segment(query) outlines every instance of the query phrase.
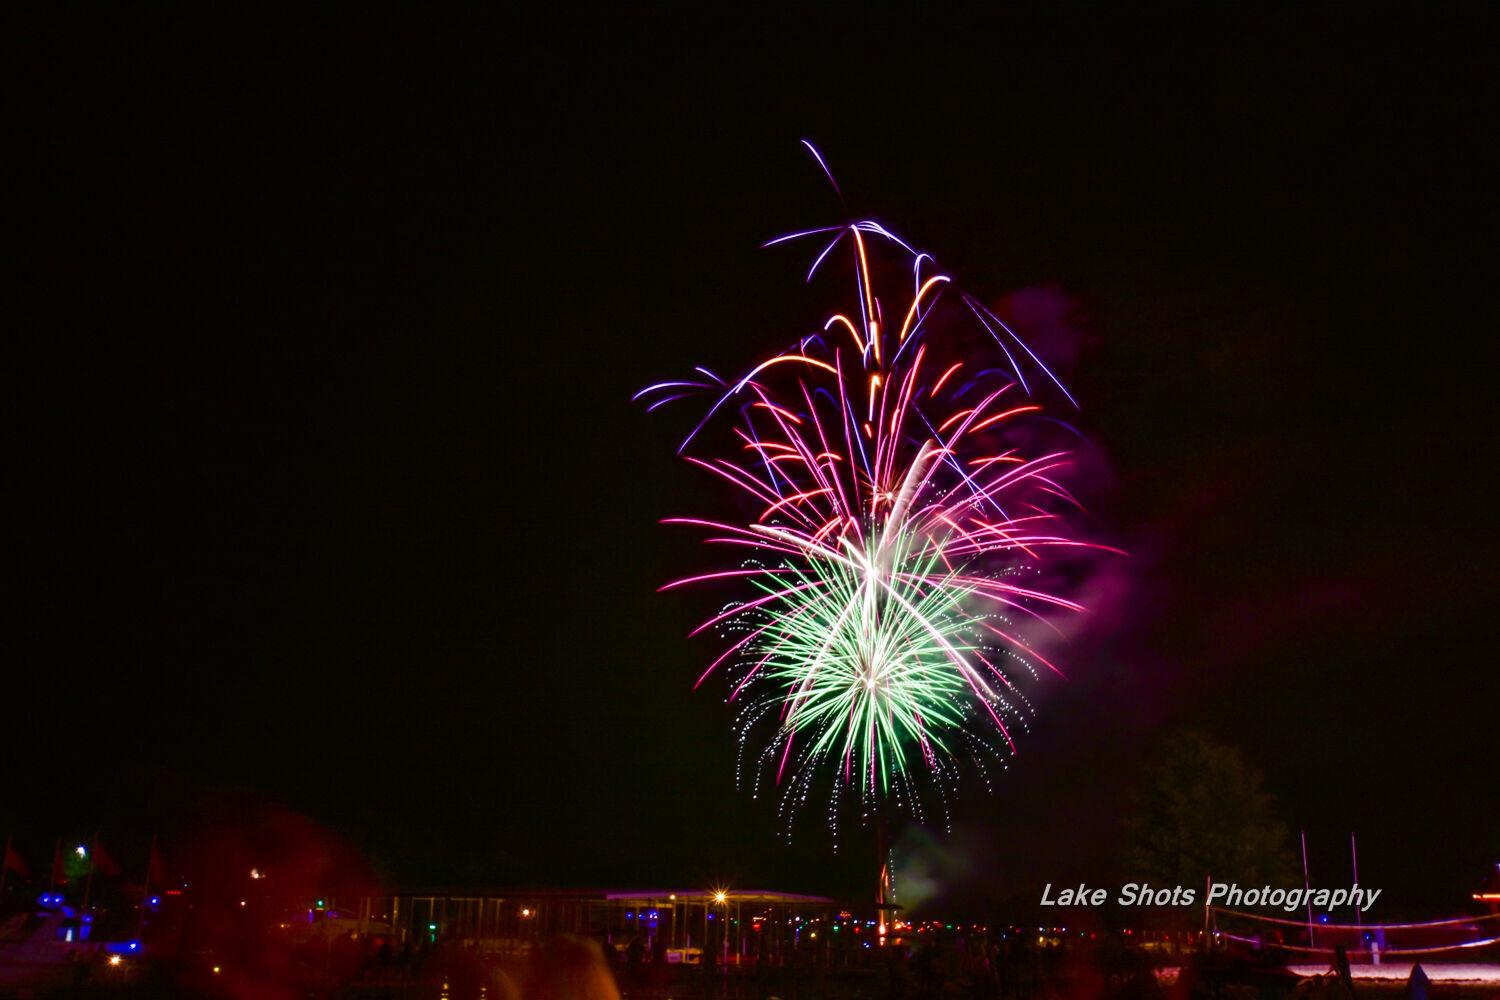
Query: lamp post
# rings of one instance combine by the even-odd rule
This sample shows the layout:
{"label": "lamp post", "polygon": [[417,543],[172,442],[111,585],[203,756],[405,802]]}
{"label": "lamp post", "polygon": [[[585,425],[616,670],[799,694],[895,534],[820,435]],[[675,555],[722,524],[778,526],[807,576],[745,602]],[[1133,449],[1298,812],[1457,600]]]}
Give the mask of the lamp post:
{"label": "lamp post", "polygon": [[727,974],[728,926],[728,910],[729,894],[727,890],[719,889],[714,892],[714,901],[720,908],[720,958],[721,972]]}

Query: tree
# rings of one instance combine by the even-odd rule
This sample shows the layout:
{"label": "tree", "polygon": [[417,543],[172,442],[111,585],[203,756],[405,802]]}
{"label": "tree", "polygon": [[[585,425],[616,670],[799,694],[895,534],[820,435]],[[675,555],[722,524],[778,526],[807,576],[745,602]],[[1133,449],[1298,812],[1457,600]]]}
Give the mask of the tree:
{"label": "tree", "polygon": [[1168,738],[1147,770],[1126,823],[1124,858],[1129,879],[1164,886],[1196,887],[1201,895],[1207,876],[1219,882],[1236,882],[1243,886],[1291,885],[1295,870],[1288,829],[1277,816],[1273,798],[1263,790],[1261,773],[1247,765],[1238,750],[1195,732],[1184,732]]}

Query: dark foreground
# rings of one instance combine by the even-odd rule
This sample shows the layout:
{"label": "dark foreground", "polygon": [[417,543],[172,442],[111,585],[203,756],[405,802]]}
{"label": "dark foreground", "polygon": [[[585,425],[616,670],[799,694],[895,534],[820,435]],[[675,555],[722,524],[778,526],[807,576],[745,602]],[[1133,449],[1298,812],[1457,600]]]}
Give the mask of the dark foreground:
{"label": "dark foreground", "polygon": [[60,988],[0,991],[0,997],[108,997],[125,1000],[201,997],[245,1000],[571,1000],[718,998],[725,1000],[808,1000],[963,997],[1026,998],[1288,998],[1365,997],[1500,998],[1500,963],[1486,966],[1491,981],[1480,983],[1434,983],[1415,995],[1404,982],[1354,981],[1352,991],[1335,975],[1300,977],[1275,964],[1226,953],[1181,956],[1180,965],[1165,965],[1144,951],[1107,945],[1065,950],[1020,949],[985,951],[951,945],[887,949],[855,967],[834,968],[827,965],[722,967],[606,961],[595,944],[575,939],[560,939],[526,960],[497,961],[463,953],[435,954],[417,964],[369,969],[341,981],[288,968],[239,972],[144,966],[123,975],[101,975]]}

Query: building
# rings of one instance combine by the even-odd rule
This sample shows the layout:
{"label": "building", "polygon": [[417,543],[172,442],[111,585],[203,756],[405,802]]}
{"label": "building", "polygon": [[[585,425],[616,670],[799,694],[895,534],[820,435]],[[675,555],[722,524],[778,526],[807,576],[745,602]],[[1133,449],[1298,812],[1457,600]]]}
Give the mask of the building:
{"label": "building", "polygon": [[367,935],[389,934],[394,948],[419,950],[445,941],[490,954],[526,951],[532,943],[561,933],[588,937],[622,951],[636,941],[648,952],[659,951],[667,961],[694,964],[704,960],[737,964],[758,958],[780,963],[789,950],[817,940],[820,929],[827,936],[843,933],[876,936],[875,911],[856,917],[847,905],[827,897],[764,890],[724,889],[511,889],[481,890],[445,887],[420,887],[376,894],[327,897],[308,911],[309,923],[326,923],[331,930]]}

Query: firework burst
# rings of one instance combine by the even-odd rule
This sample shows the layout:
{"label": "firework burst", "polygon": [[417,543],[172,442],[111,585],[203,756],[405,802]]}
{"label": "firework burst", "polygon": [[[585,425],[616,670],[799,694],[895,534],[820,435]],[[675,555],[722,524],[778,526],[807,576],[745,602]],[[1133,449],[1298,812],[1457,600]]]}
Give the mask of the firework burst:
{"label": "firework burst", "polygon": [[[872,220],[786,235],[767,244],[819,239],[809,279],[846,253],[853,276],[853,308],[828,317],[822,328],[730,380],[699,367],[694,378],[651,385],[636,395],[652,409],[692,396],[710,401],[678,452],[731,487],[749,506],[738,519],[668,518],[707,531],[707,541],[741,553],[731,568],[674,581],[663,588],[716,583],[737,587],[741,594],[693,632],[718,635],[727,645],[697,681],[725,673],[741,742],[741,776],[758,791],[774,780],[788,831],[795,810],[827,778],[829,818],[836,828],[840,801],[852,791],[865,806],[887,798],[920,818],[934,791],[946,818],[948,794],[966,764],[984,775],[1015,752],[1015,737],[1032,712],[1020,684],[1053,667],[1029,639],[1056,614],[1081,611],[1081,605],[1046,586],[1042,568],[1059,551],[1098,548],[1070,537],[1065,524],[1077,504],[1060,481],[1071,461],[1067,449],[1038,447],[1042,386],[1072,403],[1065,387],[1000,318],[938,271],[933,260]],[[877,294],[875,250],[897,261],[900,295]],[[965,351],[959,325],[989,348]],[[706,447],[709,438],[724,440],[732,453]]]}

